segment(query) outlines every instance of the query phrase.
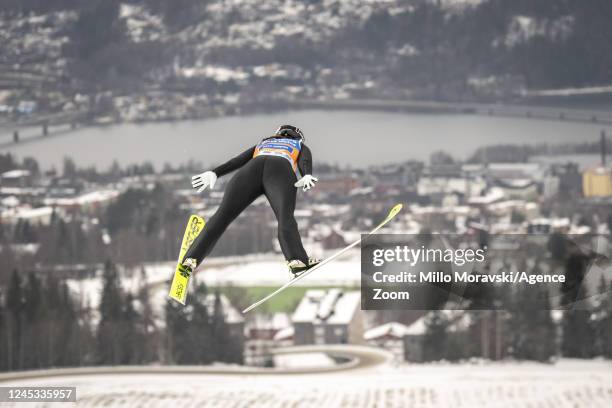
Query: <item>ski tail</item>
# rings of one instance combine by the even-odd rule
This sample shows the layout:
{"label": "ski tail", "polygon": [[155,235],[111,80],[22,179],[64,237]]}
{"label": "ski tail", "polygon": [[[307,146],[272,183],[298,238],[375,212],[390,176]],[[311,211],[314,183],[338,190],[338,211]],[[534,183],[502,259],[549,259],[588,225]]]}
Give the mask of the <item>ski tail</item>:
{"label": "ski tail", "polygon": [[362,235],[359,239],[322,261],[315,266],[307,270],[284,285],[257,302],[248,307],[241,312],[246,313],[260,305],[284,290],[293,285],[316,270],[335,259],[349,250],[362,242],[363,238],[375,233],[389,222],[400,212],[403,207],[403,204],[396,204],[389,212],[385,219],[374,228],[366,234]]}
{"label": "ski tail", "polygon": [[187,224],[182,241],[177,264],[168,296],[185,306],[187,293],[191,277],[191,274],[180,266],[187,251],[193,242],[202,231],[204,227],[205,223],[204,219],[197,215],[191,215]]}

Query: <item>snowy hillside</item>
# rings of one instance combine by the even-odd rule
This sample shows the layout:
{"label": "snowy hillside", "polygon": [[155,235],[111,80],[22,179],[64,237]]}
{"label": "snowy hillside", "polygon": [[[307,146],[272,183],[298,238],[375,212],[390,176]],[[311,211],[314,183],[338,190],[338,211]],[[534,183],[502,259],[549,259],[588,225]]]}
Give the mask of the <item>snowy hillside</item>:
{"label": "snowy hillside", "polygon": [[[232,112],[254,106],[274,108],[278,103],[307,100],[382,99],[487,100],[527,95],[520,91],[605,86],[612,83],[609,67],[612,56],[606,39],[611,34],[606,15],[612,13],[611,3],[571,2],[505,2],[481,0],[331,0],[308,1],[292,0],[180,0],[176,6],[161,0],[99,2],[89,8],[66,0],[59,0],[51,6],[32,0],[23,0],[27,4],[0,10],[0,37],[6,45],[0,54],[0,64],[7,69],[0,76],[0,83],[10,90],[0,101],[6,111],[19,99],[37,102],[39,110],[91,109],[91,86],[94,82],[100,94],[109,99],[103,111],[129,121],[205,117]],[[41,91],[41,82],[58,92]],[[173,94],[162,99],[159,92]]]}

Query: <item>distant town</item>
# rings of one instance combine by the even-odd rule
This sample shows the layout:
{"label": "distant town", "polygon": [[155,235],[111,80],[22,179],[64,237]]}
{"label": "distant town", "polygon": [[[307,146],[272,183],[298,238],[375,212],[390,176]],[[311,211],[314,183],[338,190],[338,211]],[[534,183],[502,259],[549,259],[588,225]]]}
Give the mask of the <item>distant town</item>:
{"label": "distant town", "polygon": [[[81,315],[79,330],[91,334],[91,325],[104,325],[126,313],[136,319],[146,319],[146,330],[155,330],[148,356],[126,357],[126,361],[189,361],[179,350],[165,343],[163,354],[156,351],[172,316],[186,314],[184,324],[198,318],[197,308],[181,310],[165,301],[165,291],[174,266],[178,242],[188,214],[197,213],[209,218],[223,195],[223,181],[216,190],[199,195],[189,188],[189,176],[199,170],[194,163],[156,170],[149,164],[122,167],[117,164],[105,171],[83,168],[67,157],[61,170],[42,171],[32,157],[19,160],[7,154],[0,156],[0,213],[2,266],[0,270],[0,299],[4,299],[7,317],[16,312],[12,291],[32,285],[30,279],[58,279],[66,290],[75,313]],[[405,203],[405,212],[382,232],[412,234],[435,232],[477,237],[481,234],[527,234],[544,236],[609,236],[612,229],[612,173],[607,161],[607,140],[604,134],[590,145],[556,147],[567,152],[591,152],[588,165],[568,161],[566,156],[538,156],[536,148],[523,163],[515,158],[528,148],[506,146],[483,148],[463,163],[440,151],[425,162],[412,161],[353,170],[319,163],[316,173],[320,181],[315,189],[301,197],[296,214],[306,246],[322,256],[355,240],[396,203]],[[269,349],[285,344],[370,343],[395,350],[398,359],[414,361],[476,357],[501,359],[509,356],[545,360],[561,355],[588,357],[608,352],[605,345],[610,331],[600,331],[590,312],[577,317],[557,310],[546,311],[547,315],[527,312],[536,322],[550,330],[533,334],[551,347],[536,350],[517,348],[513,338],[503,335],[503,327],[515,320],[499,311],[466,313],[450,310],[423,314],[412,311],[362,312],[358,290],[359,256],[357,251],[318,278],[317,289],[298,289],[245,319],[237,310],[283,280],[274,278],[284,268],[276,241],[274,216],[267,203],[258,200],[231,226],[214,251],[203,272],[201,295],[192,295],[191,302],[199,302],[209,316],[218,316],[232,335],[231,347],[242,349],[242,357],[226,360],[253,365],[271,365]],[[106,315],[107,296],[115,296],[122,308],[115,317]],[[436,338],[437,352],[425,346],[430,331],[436,329],[449,335]],[[609,284],[602,273],[596,294],[609,293]],[[202,361],[223,359],[221,349],[202,356]],[[590,336],[592,342],[570,341],[572,335]],[[106,350],[102,361],[123,361]],[[610,256],[610,243],[598,249],[603,257]],[[83,353],[87,362],[96,363],[90,351]],[[609,307],[595,299],[593,307]],[[581,324],[589,326],[589,332],[578,330]],[[583,348],[576,351],[571,344],[581,344]],[[477,343],[467,340],[476,335]],[[499,158],[500,162],[482,160]]]}

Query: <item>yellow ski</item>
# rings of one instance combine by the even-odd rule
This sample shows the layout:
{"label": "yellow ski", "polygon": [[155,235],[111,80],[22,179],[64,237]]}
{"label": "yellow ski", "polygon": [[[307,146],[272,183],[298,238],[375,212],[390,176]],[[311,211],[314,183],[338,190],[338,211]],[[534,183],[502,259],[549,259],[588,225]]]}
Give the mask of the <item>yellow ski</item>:
{"label": "yellow ski", "polygon": [[191,215],[188,222],[183,238],[177,264],[170,289],[169,297],[184,305],[185,303],[191,275],[182,267],[181,262],[187,251],[195,239],[200,233],[204,227],[205,223],[204,219],[202,217],[195,215]]}

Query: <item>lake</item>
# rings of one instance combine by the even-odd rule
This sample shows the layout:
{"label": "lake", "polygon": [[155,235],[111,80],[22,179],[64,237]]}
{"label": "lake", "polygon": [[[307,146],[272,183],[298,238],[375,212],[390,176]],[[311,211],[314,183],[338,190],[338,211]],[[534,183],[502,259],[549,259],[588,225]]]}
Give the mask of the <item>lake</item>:
{"label": "lake", "polygon": [[597,141],[602,128],[611,133],[612,127],[593,123],[580,123],[522,118],[467,115],[442,115],[349,111],[309,110],[167,123],[121,124],[104,127],[89,127],[56,134],[49,137],[32,139],[32,134],[40,134],[40,129],[22,132],[23,142],[15,145],[6,143],[12,137],[6,133],[0,138],[1,152],[11,152],[21,158],[28,156],[36,157],[44,170],[55,165],[59,170],[64,157],[71,156],[79,166],[95,166],[99,169],[108,168],[115,159],[122,165],[151,161],[158,169],[166,163],[182,163],[191,159],[204,163],[206,168],[236,155],[273,132],[282,123],[294,124],[304,129],[307,145],[312,149],[315,162],[326,162],[356,167],[415,159],[427,161],[432,151],[443,150],[458,158],[464,158],[482,146],[496,144],[535,144],[539,143],[560,144],[576,142]]}

